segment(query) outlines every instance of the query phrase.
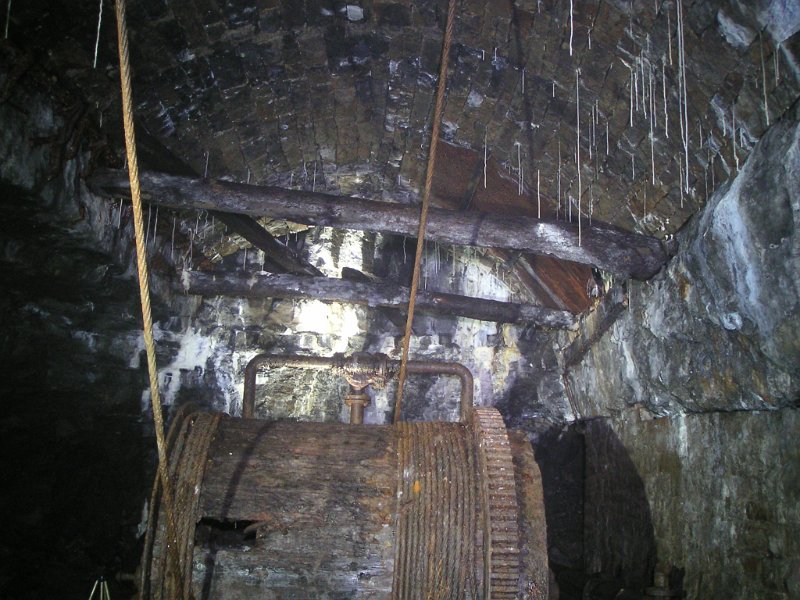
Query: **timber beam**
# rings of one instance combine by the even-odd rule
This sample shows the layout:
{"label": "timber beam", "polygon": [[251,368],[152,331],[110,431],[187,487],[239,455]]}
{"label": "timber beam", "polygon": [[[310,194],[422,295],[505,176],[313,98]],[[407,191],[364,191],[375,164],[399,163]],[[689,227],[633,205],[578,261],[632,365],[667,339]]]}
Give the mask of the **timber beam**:
{"label": "timber beam", "polygon": [[213,215],[228,227],[240,235],[255,247],[265,252],[268,259],[287,272],[304,275],[319,276],[324,275],[319,269],[303,261],[298,254],[280,242],[252,217],[235,213],[215,211],[209,211]]}
{"label": "timber beam", "polygon": [[[181,291],[195,295],[261,298],[313,299],[329,302],[339,302],[379,308],[407,309],[410,290],[390,283],[347,280],[343,279],[262,273],[217,273],[197,271],[186,271],[176,285]],[[419,289],[415,309],[424,313],[460,316],[487,321],[528,324],[552,328],[574,328],[576,319],[570,312],[555,310],[535,305],[504,302],[429,291]]]}
{"label": "timber beam", "polygon": [[[658,239],[599,224],[584,225],[579,246],[577,223],[477,211],[458,212],[432,207],[429,213],[425,239],[440,243],[510,249],[547,255],[592,266],[625,278],[647,279],[659,271],[669,257],[667,250]],[[420,210],[418,206],[268,186],[249,185],[218,180],[209,180],[144,171],[141,175],[143,200],[177,209],[202,209],[241,214],[257,217],[266,216],[307,224],[402,235],[412,237],[417,236]],[[129,182],[125,171],[105,171],[97,172],[88,182],[97,193],[113,196],[129,196]]]}
{"label": "timber beam", "polygon": [[[208,213],[245,239],[256,248],[262,250],[271,262],[285,272],[321,276],[322,272],[302,260],[296,253],[281,243],[252,217],[228,212],[208,211]],[[137,148],[140,164],[145,169],[156,168],[174,175],[197,179],[198,175],[190,166],[174,155],[155,137],[148,132],[146,128],[137,123]],[[123,139],[119,141],[120,145],[124,143]]]}

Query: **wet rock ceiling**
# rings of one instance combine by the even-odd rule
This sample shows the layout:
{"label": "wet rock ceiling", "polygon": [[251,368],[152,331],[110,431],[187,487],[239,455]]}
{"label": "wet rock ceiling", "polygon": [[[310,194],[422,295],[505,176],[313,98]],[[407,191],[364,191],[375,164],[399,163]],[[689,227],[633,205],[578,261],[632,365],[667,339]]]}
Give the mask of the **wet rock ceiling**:
{"label": "wet rock ceiling", "polygon": [[[712,190],[736,170],[770,122],[774,122],[797,97],[797,5],[792,2],[683,1],[683,48],[678,31],[678,7],[675,1],[497,1],[459,0],[443,125],[443,144],[434,187],[434,203],[456,210],[478,209],[535,216],[540,201],[543,215],[577,219],[578,187],[576,148],[580,145],[581,210],[584,217],[662,238],[673,234],[701,207]],[[129,7],[137,108],[141,123],[179,158],[207,176],[404,202],[417,202],[424,175],[447,1],[307,0],[130,0]],[[10,25],[13,39],[50,61],[89,99],[88,117],[112,139],[119,135],[116,42],[110,5],[102,26],[97,70],[92,69],[98,3],[44,0],[15,4]],[[528,259],[551,294],[538,294],[542,303],[579,310],[586,306],[586,268],[543,257]],[[681,57],[685,58],[686,101],[682,89]]]}

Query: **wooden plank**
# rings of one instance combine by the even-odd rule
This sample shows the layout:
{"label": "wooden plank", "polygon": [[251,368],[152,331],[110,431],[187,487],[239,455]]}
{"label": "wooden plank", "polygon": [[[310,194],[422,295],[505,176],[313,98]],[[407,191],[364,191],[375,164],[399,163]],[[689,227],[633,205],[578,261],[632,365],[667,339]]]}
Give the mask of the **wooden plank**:
{"label": "wooden plank", "polygon": [[[285,298],[310,298],[332,302],[342,302],[378,308],[407,308],[410,289],[393,284],[314,277],[306,277],[283,274],[256,273],[245,275],[238,273],[216,273],[193,271],[184,273],[180,284],[184,292],[206,296],[228,296],[258,298],[272,297]],[[503,302],[422,290],[418,290],[417,310],[424,313],[453,315],[488,321],[530,324],[554,328],[572,328],[576,319],[571,313],[529,304]]]}
{"label": "wooden plank", "polygon": [[[329,503],[328,511],[333,508],[329,495],[345,506],[359,506],[373,512],[379,520],[388,519],[393,509],[383,501],[394,496],[396,481],[394,435],[391,427],[363,426],[356,427],[342,424],[230,419],[223,422],[209,452],[201,499],[202,516],[227,521],[274,521],[274,527],[313,528],[323,525],[318,520],[325,516],[318,502]],[[377,517],[378,507],[375,501],[382,506],[382,515]]]}
{"label": "wooden plank", "polygon": [[316,276],[324,275],[319,269],[303,261],[292,249],[281,243],[252,217],[234,213],[228,213],[217,211],[210,211],[210,213],[235,232],[242,236],[255,247],[265,252],[268,259],[277,265],[285,272],[303,275]]}
{"label": "wooden plank", "polygon": [[[669,254],[658,239],[594,223],[583,228],[582,243],[578,245],[578,229],[576,224],[524,216],[479,212],[457,212],[431,207],[425,239],[442,243],[521,250],[591,265],[618,276],[645,279],[655,274],[667,260]],[[289,190],[272,186],[257,186],[217,180],[206,180],[144,171],[141,176],[144,201],[179,209],[201,209],[286,219],[300,223],[403,235],[414,237],[418,231],[419,207],[415,206],[298,190]],[[105,170],[97,173],[88,181],[96,193],[117,196],[129,195],[129,184],[126,172]]]}

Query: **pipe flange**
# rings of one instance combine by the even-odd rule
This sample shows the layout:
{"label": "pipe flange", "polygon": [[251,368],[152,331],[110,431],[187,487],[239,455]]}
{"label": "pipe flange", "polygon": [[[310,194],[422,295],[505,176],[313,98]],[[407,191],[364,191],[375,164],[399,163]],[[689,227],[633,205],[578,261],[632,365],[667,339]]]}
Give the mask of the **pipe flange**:
{"label": "pipe flange", "polygon": [[357,389],[362,389],[370,385],[376,389],[383,389],[393,374],[389,366],[388,356],[384,354],[355,353],[348,357],[341,353],[337,353],[334,357],[332,367],[335,372],[346,379],[351,386]]}
{"label": "pipe flange", "polygon": [[477,407],[472,410],[471,420],[477,448],[479,468],[481,473],[484,553],[484,597],[493,600],[514,599],[518,597],[521,572],[520,558],[519,509],[516,492],[512,454],[504,422],[499,412],[492,407]]}
{"label": "pipe flange", "polygon": [[362,391],[352,391],[347,394],[344,401],[346,405],[351,407],[355,405],[366,407],[371,406],[371,398],[366,392]]}

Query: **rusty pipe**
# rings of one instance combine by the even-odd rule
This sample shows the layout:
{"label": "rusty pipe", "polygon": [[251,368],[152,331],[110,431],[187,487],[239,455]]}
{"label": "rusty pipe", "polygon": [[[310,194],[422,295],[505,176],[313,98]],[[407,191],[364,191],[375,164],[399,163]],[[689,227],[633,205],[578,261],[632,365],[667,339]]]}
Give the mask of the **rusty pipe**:
{"label": "rusty pipe", "polygon": [[366,407],[370,405],[370,397],[363,388],[357,388],[351,384],[349,392],[345,398],[345,404],[350,407],[350,424],[358,425],[363,424],[364,412]]}
{"label": "rusty pipe", "polygon": [[242,413],[243,418],[253,418],[255,406],[255,386],[257,371],[261,366],[276,367],[288,367],[312,369],[323,369],[333,367],[336,363],[336,357],[315,357],[291,355],[282,355],[260,354],[249,361],[245,369],[244,380],[244,389]]}
{"label": "rusty pipe", "polygon": [[[352,357],[346,358],[341,355],[337,355],[333,357],[316,357],[289,355],[260,354],[251,359],[245,369],[244,382],[244,392],[242,414],[243,418],[253,418],[255,410],[255,382],[258,369],[263,366],[274,367],[288,367],[314,369],[342,368],[351,360],[357,360]],[[459,378],[461,385],[460,400],[461,420],[465,421],[473,404],[474,379],[469,369],[460,363],[452,362],[424,361],[413,360],[408,362],[407,368],[410,374],[451,375]],[[401,361],[387,361],[390,370],[396,374]],[[375,355],[376,360],[383,357],[383,355]],[[362,360],[364,355],[359,355]]]}
{"label": "rusty pipe", "polygon": [[[467,367],[459,363],[453,362],[421,361],[412,360],[407,362],[407,371],[411,374],[450,375],[460,378],[461,385],[460,401],[461,417],[461,421],[465,422],[473,405],[474,381],[472,374]],[[392,367],[399,369],[400,361],[391,361]]]}

